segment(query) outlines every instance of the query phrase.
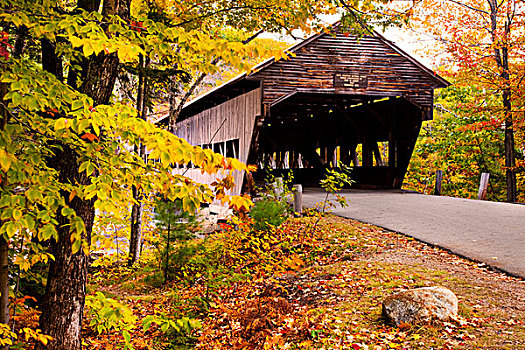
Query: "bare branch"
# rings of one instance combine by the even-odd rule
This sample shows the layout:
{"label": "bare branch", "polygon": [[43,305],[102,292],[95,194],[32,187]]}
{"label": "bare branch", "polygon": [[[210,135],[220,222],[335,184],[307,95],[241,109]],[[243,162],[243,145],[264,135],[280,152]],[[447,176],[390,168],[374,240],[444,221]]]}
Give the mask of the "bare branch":
{"label": "bare branch", "polygon": [[255,39],[262,33],[263,33],[263,29],[260,29],[260,30],[253,34],[253,35],[242,41],[242,43],[246,45],[247,44]]}
{"label": "bare branch", "polygon": [[442,111],[450,114],[459,119],[461,117],[458,114],[446,108],[441,104],[435,102],[434,107]]}
{"label": "bare branch", "polygon": [[373,36],[376,34],[371,30],[369,26],[361,20],[357,14],[358,12],[359,14],[359,10],[349,5],[343,0],[339,0],[339,1],[345,8],[354,18],[359,25]]}
{"label": "bare branch", "polygon": [[230,12],[236,10],[243,10],[247,9],[252,10],[266,10],[274,8],[271,6],[233,6],[231,7],[219,9],[213,12],[207,13],[193,18],[185,21],[180,22],[174,25],[176,27],[184,26],[193,22],[218,15],[218,14]]}

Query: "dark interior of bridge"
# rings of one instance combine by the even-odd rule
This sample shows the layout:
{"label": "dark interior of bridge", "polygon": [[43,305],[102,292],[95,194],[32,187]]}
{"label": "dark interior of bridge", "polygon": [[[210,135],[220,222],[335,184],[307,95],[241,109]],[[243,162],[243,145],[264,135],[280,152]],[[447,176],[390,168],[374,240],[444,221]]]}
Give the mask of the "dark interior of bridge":
{"label": "dark interior of bridge", "polygon": [[355,187],[368,188],[400,188],[423,120],[423,111],[404,97],[396,96],[372,96],[303,92],[297,91],[271,104],[258,135],[258,149],[248,162],[259,166],[255,178],[260,181],[266,174],[265,169],[271,169],[273,175],[285,175],[293,170],[294,182],[317,186],[327,168],[336,168],[339,161],[352,167],[352,178],[356,182]]}

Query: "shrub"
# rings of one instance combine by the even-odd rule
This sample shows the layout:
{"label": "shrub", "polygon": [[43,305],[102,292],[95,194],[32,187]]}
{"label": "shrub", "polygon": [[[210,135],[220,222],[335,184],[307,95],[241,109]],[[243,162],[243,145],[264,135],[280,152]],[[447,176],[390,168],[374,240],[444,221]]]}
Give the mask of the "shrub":
{"label": "shrub", "polygon": [[198,226],[196,215],[186,212],[182,210],[182,201],[172,201],[158,200],[155,209],[155,216],[156,228],[160,238],[156,245],[159,256],[159,262],[164,261],[164,275],[165,281],[171,278],[174,272],[177,272],[195,252],[191,246],[187,246],[187,242],[195,238],[194,232]]}
{"label": "shrub", "polygon": [[264,198],[256,203],[250,212],[250,216],[251,216],[254,222],[253,226],[255,230],[260,231],[266,231],[272,226],[276,227],[282,224],[285,220],[287,211],[286,204],[282,202],[269,198]]}
{"label": "shrub", "polygon": [[99,334],[107,333],[112,330],[116,330],[122,333],[124,340],[124,344],[121,344],[123,349],[133,349],[130,343],[131,339],[130,332],[136,323],[137,319],[132,310],[127,306],[113,299],[107,298],[102,292],[98,292],[94,295],[86,296],[86,308],[88,312],[89,327],[91,328]]}

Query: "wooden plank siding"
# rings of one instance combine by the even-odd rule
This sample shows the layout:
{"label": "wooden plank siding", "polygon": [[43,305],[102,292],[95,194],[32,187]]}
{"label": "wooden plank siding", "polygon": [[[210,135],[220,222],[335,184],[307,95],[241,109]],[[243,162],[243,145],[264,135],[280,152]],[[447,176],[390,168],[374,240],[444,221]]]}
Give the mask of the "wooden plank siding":
{"label": "wooden plank siding", "polygon": [[[238,140],[239,147],[237,157],[241,161],[246,162],[248,157],[249,148],[251,143],[255,119],[261,114],[261,90],[260,88],[241,95],[212,108],[206,110],[180,122],[176,126],[175,135],[185,139],[191,144],[200,146],[230,141],[234,140]],[[206,183],[212,183],[216,177],[221,177],[225,174],[219,174],[215,176],[204,174],[198,169],[189,169],[185,174],[197,182]],[[235,187],[229,194],[240,194],[244,175],[245,174],[237,171],[234,173]],[[178,172],[183,172],[187,169],[178,169]]]}
{"label": "wooden plank siding", "polygon": [[[347,37],[339,32],[335,34],[324,34],[300,48],[294,51],[295,57],[275,62],[250,75],[247,79],[263,80],[264,94],[263,103],[268,104],[298,89],[324,89],[338,93],[372,96],[403,96],[420,106],[426,113],[425,119],[431,119],[431,114],[433,102],[433,90],[438,84],[435,78],[430,75],[404,56],[397,52],[381,38],[370,36],[365,36],[359,39],[351,36]],[[356,77],[362,77],[365,83],[358,87],[338,86],[334,84],[337,74],[350,74]]]}

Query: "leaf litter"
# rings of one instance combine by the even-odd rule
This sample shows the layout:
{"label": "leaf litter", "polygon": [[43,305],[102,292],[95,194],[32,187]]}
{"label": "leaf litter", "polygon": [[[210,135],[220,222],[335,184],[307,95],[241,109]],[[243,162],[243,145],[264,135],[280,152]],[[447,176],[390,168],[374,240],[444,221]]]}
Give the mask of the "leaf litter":
{"label": "leaf litter", "polygon": [[[467,260],[441,249],[375,226],[333,216],[326,216],[319,223],[315,232],[311,232],[313,218],[306,217],[290,219],[274,232],[271,239],[262,237],[256,242],[265,248],[259,250],[250,242],[227,248],[236,250],[233,258],[220,260],[228,272],[213,272],[212,277],[223,282],[210,286],[211,279],[177,280],[159,287],[135,288],[134,292],[122,293],[122,282],[117,282],[103,288],[108,292],[115,291],[140,317],[168,310],[176,317],[187,314],[202,319],[203,327],[193,332],[195,342],[188,346],[201,349],[400,349],[525,349],[525,281],[488,269],[486,265]],[[381,302],[387,296],[398,291],[431,285],[442,285],[452,290],[460,300],[460,317],[456,320],[440,324],[391,326],[385,323],[381,315]],[[158,345],[163,336],[158,328],[143,333],[138,325],[131,336],[136,349],[146,349]],[[133,284],[139,287],[145,274],[134,272]],[[98,337],[98,343],[88,337],[87,341],[101,348],[107,342]],[[161,342],[165,348],[188,348],[187,344],[171,347]],[[114,334],[107,339],[119,336]]]}

